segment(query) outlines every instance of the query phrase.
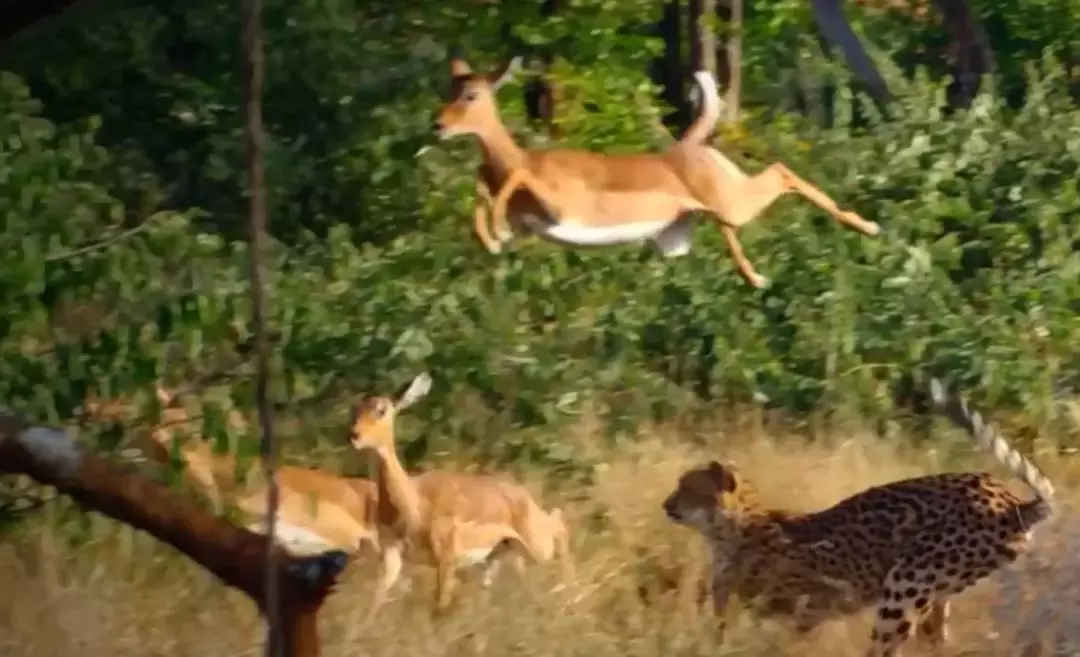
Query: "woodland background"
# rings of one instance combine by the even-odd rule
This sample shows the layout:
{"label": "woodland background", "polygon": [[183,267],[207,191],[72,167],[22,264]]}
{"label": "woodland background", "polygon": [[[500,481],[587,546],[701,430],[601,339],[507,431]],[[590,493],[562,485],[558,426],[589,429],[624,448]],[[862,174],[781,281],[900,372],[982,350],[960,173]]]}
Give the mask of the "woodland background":
{"label": "woodland background", "polygon": [[[434,394],[416,413],[428,429],[406,446],[411,461],[436,451],[471,448],[488,457],[552,466],[581,464],[556,429],[583,414],[599,414],[614,439],[637,423],[736,407],[801,420],[860,419],[885,432],[917,400],[915,375],[942,375],[990,408],[1013,409],[1032,438],[1051,425],[1073,432],[1077,418],[1069,400],[1080,383],[1080,270],[1078,210],[1080,7],[1072,0],[993,2],[748,2],[736,33],[728,4],[642,0],[515,3],[451,1],[428,6],[334,0],[266,1],[267,73],[264,102],[267,131],[275,406],[304,431],[287,436],[286,451],[310,453],[321,443],[337,446],[349,400],[362,391],[391,389],[426,367],[437,377]],[[8,3],[0,61],[0,217],[0,399],[26,418],[66,422],[76,417],[87,391],[113,398],[148,390],[157,378],[203,394],[207,436],[226,439],[221,407],[252,408],[238,10],[232,3],[95,0],[40,19],[55,3]],[[842,229],[802,200],[783,200],[742,233],[750,256],[773,286],[754,292],[737,277],[717,231],[702,223],[693,255],[667,263],[641,247],[572,252],[524,238],[498,258],[485,252],[471,233],[472,176],[479,154],[469,140],[437,142],[430,121],[448,88],[447,49],[457,46],[480,68],[523,53],[530,71],[500,93],[505,119],[527,144],[562,142],[615,152],[654,149],[668,144],[659,117],[676,133],[689,121],[689,73],[699,65],[716,69],[737,115],[729,116],[715,141],[752,172],[777,158],[886,229],[889,236],[872,240]]]}
{"label": "woodland background", "polygon": [[[384,626],[358,630],[363,585],[333,598],[326,636],[339,655],[384,650],[438,654],[716,655],[715,638],[696,617],[652,610],[648,591],[686,582],[687,534],[674,533],[657,511],[680,468],[700,458],[733,455],[796,506],[813,509],[875,482],[953,465],[943,434],[930,438],[919,387],[933,374],[964,390],[1067,488],[1080,479],[1067,457],[1080,443],[1080,196],[1076,187],[1080,152],[1080,5],[1074,0],[746,1],[739,11],[722,0],[547,0],[542,3],[265,0],[267,170],[272,243],[268,253],[274,408],[285,461],[360,473],[343,440],[349,403],[363,392],[392,390],[425,368],[436,378],[433,393],[404,419],[400,442],[409,465],[444,461],[517,470],[557,491],[583,543],[578,587],[542,604],[513,589],[476,603],[457,625],[427,626],[418,606],[399,608]],[[230,408],[254,415],[238,5],[214,0],[3,0],[0,11],[0,403],[28,420],[73,425],[98,452],[131,462],[133,437],[155,421],[154,381],[184,390],[214,445],[253,456],[258,436],[230,434],[224,418]],[[448,88],[447,51],[459,46],[478,69],[522,53],[528,71],[499,93],[504,118],[525,144],[565,143],[613,152],[662,149],[690,121],[689,74],[699,66],[716,70],[731,109],[714,142],[750,172],[778,159],[886,230],[877,240],[846,231],[801,200],[784,200],[741,232],[749,257],[773,285],[757,292],[737,277],[719,233],[703,221],[693,254],[669,262],[638,246],[574,252],[520,237],[500,257],[487,254],[470,231],[475,144],[433,139],[431,121]],[[24,592],[0,603],[0,649],[41,657],[88,649],[111,655],[251,655],[261,627],[247,602],[153,542],[57,500],[28,522],[15,503],[1,505],[0,578]],[[146,416],[121,426],[87,422],[81,411],[87,396],[145,400]],[[744,654],[805,654],[747,621],[725,648]],[[867,635],[856,628],[827,642],[858,655]],[[5,501],[25,498],[24,480],[1,478]],[[392,630],[401,624],[427,629],[407,639]]]}

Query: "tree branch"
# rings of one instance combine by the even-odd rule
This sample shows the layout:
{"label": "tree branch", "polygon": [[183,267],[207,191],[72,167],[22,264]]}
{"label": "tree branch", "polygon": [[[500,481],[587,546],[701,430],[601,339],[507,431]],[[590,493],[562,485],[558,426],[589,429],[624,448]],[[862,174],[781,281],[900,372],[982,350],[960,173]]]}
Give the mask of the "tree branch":
{"label": "tree branch", "polygon": [[[266,536],[251,533],[209,513],[165,487],[128,472],[85,450],[81,444],[62,430],[43,426],[30,426],[13,417],[0,414],[0,474],[24,474],[73,498],[80,505],[100,512],[146,532],[180,551],[228,585],[247,594],[266,616],[272,603],[282,627],[284,654],[288,657],[318,657],[317,613],[345,567],[348,556],[339,550],[307,558],[296,558],[271,543]],[[264,554],[274,552],[280,593],[271,604],[264,576]]]}
{"label": "tree branch", "polygon": [[66,252],[49,255],[45,258],[45,262],[54,262],[71,259],[79,256],[88,255],[97,251],[107,249],[136,235],[148,229],[160,215],[152,215],[137,225],[109,237]]}
{"label": "tree branch", "polygon": [[811,4],[813,16],[821,34],[830,45],[839,48],[851,71],[878,105],[882,107],[886,106],[893,97],[886,82],[846,18],[839,0],[812,0]]}

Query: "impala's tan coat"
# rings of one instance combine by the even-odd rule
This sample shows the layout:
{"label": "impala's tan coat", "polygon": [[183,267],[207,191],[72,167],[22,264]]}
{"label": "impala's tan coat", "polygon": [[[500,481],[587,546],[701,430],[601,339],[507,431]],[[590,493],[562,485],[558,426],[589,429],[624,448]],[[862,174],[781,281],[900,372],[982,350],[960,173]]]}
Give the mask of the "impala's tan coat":
{"label": "impala's tan coat", "polygon": [[[279,504],[275,532],[280,543],[294,553],[319,553],[332,548],[352,553],[366,546],[377,551],[377,536],[374,528],[375,484],[369,479],[341,477],[316,469],[283,465],[277,468],[275,476],[279,491]],[[168,462],[174,449],[183,465],[182,475],[210,501],[218,513],[223,512],[227,502],[231,502],[244,516],[250,530],[263,533],[267,506],[267,492],[259,460],[255,459],[243,473],[238,472],[236,458],[232,453],[217,454],[209,442],[188,435],[198,431],[186,408],[174,404],[174,396],[159,385],[155,390],[162,407],[162,421],[151,429],[150,457],[157,461]],[[86,404],[87,415],[98,420],[131,419],[135,412],[129,403],[120,400],[107,403],[92,401]],[[241,414],[233,412],[228,415],[229,428],[243,433],[249,425]]]}
{"label": "impala's tan coat", "polygon": [[376,466],[377,502],[376,520],[383,567],[371,613],[376,611],[400,575],[405,559],[425,561],[436,568],[435,609],[442,612],[450,603],[458,569],[477,564],[485,570],[484,583],[489,583],[503,556],[516,551],[518,566],[559,556],[569,575],[568,530],[559,510],[548,513],[537,504],[524,486],[501,476],[458,473],[435,470],[409,477],[395,453],[395,415],[427,393],[432,380],[422,373],[397,400],[379,396],[362,399],[355,408],[350,428],[350,442],[355,449],[373,454]]}
{"label": "impala's tan coat", "polygon": [[[487,249],[496,254],[511,236],[510,224],[535,233],[549,241],[570,246],[597,246],[650,240],[666,258],[684,255],[691,249],[694,211],[705,210],[717,217],[738,269],[752,285],[762,288],[767,282],[746,258],[735,231],[756,218],[779,197],[794,191],[830,213],[836,220],[871,236],[879,233],[878,225],[838,206],[827,194],[799,177],[782,163],[773,163],[764,171],[751,177],[704,141],[720,116],[720,102],[714,78],[705,71],[694,74],[703,96],[701,115],[678,142],[663,153],[612,155],[577,149],[528,150],[518,146],[500,118],[494,94],[517,64],[515,59],[491,75],[475,74],[464,60],[451,57],[452,97],[439,111],[435,129],[443,139],[459,135],[477,136],[484,157],[477,176],[473,227]],[[489,207],[494,235],[488,229]]]}

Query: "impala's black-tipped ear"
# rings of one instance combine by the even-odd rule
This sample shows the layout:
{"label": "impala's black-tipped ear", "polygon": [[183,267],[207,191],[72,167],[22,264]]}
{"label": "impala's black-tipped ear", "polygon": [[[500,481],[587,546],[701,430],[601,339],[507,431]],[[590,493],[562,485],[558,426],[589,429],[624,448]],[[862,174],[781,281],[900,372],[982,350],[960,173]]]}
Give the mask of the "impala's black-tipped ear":
{"label": "impala's black-tipped ear", "polygon": [[516,56],[495,69],[487,76],[488,82],[492,90],[496,91],[504,84],[512,79],[516,73],[522,69],[524,59],[520,56]]}
{"label": "impala's black-tipped ear", "polygon": [[462,77],[472,75],[472,70],[465,58],[462,49],[456,46],[450,50],[448,59],[449,63],[450,71],[452,77]]}
{"label": "impala's black-tipped ear", "polygon": [[432,378],[427,372],[423,372],[415,377],[404,391],[399,394],[395,406],[397,411],[403,410],[414,404],[430,392],[432,384]]}

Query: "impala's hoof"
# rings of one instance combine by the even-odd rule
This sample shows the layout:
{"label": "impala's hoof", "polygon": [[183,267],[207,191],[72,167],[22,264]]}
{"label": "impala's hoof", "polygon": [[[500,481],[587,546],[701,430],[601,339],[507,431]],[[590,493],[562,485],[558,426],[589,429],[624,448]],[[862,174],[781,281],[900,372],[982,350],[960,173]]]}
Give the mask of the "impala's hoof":
{"label": "impala's hoof", "polygon": [[433,609],[431,614],[432,620],[441,621],[448,619],[452,616],[453,609],[452,605],[448,604],[440,607],[438,606]]}
{"label": "impala's hoof", "polygon": [[770,283],[769,279],[761,275],[755,274],[756,275],[749,276],[748,279],[749,284],[756,289],[763,289],[768,287]]}

